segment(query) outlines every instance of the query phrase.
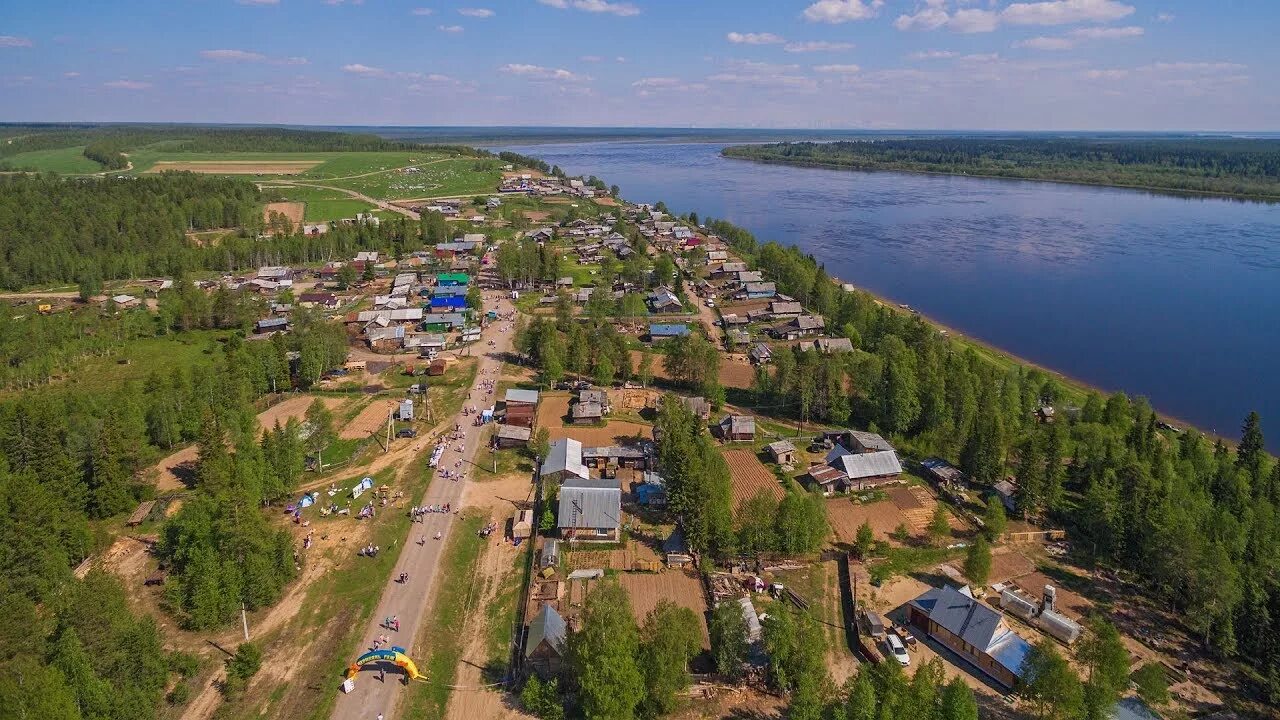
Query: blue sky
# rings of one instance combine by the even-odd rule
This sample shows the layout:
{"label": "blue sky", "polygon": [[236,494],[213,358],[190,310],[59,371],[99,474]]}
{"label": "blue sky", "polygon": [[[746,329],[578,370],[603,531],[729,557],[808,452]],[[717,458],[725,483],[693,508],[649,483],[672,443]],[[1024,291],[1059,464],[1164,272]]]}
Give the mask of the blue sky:
{"label": "blue sky", "polygon": [[1273,0],[591,0],[132,0],[126,3],[0,0],[0,121],[153,121],[400,125],[584,125],[830,128],[1280,130],[1280,3]]}

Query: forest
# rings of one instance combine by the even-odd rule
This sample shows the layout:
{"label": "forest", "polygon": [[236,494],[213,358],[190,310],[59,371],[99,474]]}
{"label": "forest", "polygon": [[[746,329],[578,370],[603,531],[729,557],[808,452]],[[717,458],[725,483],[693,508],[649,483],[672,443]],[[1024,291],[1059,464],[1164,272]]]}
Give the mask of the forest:
{"label": "forest", "polygon": [[[851,340],[856,352],[829,356],[799,352],[775,354],[772,370],[759,370],[752,391],[758,399],[797,418],[841,426],[847,423],[887,434],[907,457],[921,459],[933,454],[957,463],[976,483],[989,484],[1010,474],[1016,477],[1018,515],[1066,528],[1081,562],[1130,572],[1140,590],[1180,615],[1189,633],[1220,658],[1234,659],[1273,703],[1280,700],[1280,462],[1266,454],[1260,418],[1252,412],[1243,420],[1241,441],[1234,450],[1193,430],[1176,433],[1163,429],[1146,399],[1079,391],[1035,369],[993,358],[940,333],[917,316],[883,306],[866,293],[841,291],[814,258],[793,247],[758,242],[748,232],[724,221],[710,220],[707,225],[751,264],[776,281],[779,290],[826,317],[828,327]],[[1034,412],[1044,403],[1060,409],[1058,422],[1038,423]]]}
{"label": "forest", "polygon": [[1220,138],[1053,138],[1027,137],[1006,139],[953,137],[945,138],[826,142],[794,142],[728,147],[721,152],[727,157],[774,163],[820,166],[852,170],[889,170],[1015,178],[1264,198],[1280,198],[1280,140]]}
{"label": "forest", "polygon": [[[55,383],[0,398],[0,568],[0,605],[0,705],[13,717],[155,718],[173,673],[179,685],[195,671],[192,657],[164,650],[155,622],[131,615],[120,582],[97,570],[78,580],[71,570],[103,542],[97,523],[129,511],[155,491],[139,472],[164,453],[192,441],[201,447],[192,492],[180,510],[163,524],[158,552],[170,569],[165,608],[185,628],[211,628],[225,624],[240,608],[270,606],[296,571],[289,535],[271,528],[259,509],[292,494],[305,460],[298,424],[258,433],[254,400],[267,392],[309,382],[307,375],[341,362],[347,350],[341,329],[305,312],[295,317],[295,331],[267,342],[243,343],[240,330],[255,317],[240,300],[213,297],[181,285],[160,294],[160,314],[135,309],[128,321],[79,313],[70,320],[87,336],[127,331],[131,340],[201,329],[219,332],[204,362],[151,371],[142,381]],[[67,327],[50,317],[36,324],[0,325],[0,340],[9,348],[26,341],[39,346],[53,346]],[[291,352],[301,353],[298,363],[288,361]]]}

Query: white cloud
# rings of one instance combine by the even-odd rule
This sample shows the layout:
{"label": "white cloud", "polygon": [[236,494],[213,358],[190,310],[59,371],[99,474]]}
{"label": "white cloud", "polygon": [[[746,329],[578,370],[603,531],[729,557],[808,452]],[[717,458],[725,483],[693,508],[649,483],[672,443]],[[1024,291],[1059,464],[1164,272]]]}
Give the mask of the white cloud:
{"label": "white cloud", "polygon": [[493,10],[486,8],[462,8],[457,11],[464,16],[483,19],[492,17],[496,14]]}
{"label": "white cloud", "polygon": [[1246,65],[1230,62],[1157,62],[1140,68],[1138,70],[1164,72],[1168,71],[1183,72],[1207,72],[1228,70],[1233,71],[1246,69]]}
{"label": "white cloud", "polygon": [[63,74],[63,77],[70,79],[80,77],[81,73],[74,71],[68,71]]}
{"label": "white cloud", "polygon": [[958,33],[981,33],[994,31],[999,24],[1000,15],[994,11],[970,8],[959,9],[950,14],[940,7],[924,7],[913,15],[901,15],[893,22],[896,28],[903,31],[929,31],[944,27]]}
{"label": "white cloud", "polygon": [[541,4],[560,9],[566,9],[571,8],[594,13],[604,13],[622,16],[634,16],[640,14],[639,8],[628,2],[609,2],[605,0],[538,0]]}
{"label": "white cloud", "polygon": [[252,6],[273,6],[278,4],[280,0],[236,0],[237,4]]}
{"label": "white cloud", "polygon": [[236,61],[257,62],[266,61],[266,56],[259,53],[241,50],[229,49],[216,49],[214,50],[205,50],[200,52],[201,56],[207,59],[223,61]]}
{"label": "white cloud", "polygon": [[644,77],[631,84],[640,97],[649,97],[660,93],[679,92],[698,92],[707,90],[707,84],[699,82],[689,82],[677,77]]}
{"label": "white cloud", "polygon": [[818,0],[806,8],[803,13],[803,17],[810,22],[817,22],[831,24],[838,24],[846,22],[869,19],[877,15],[878,11],[884,4],[882,0]]}
{"label": "white cloud", "polygon": [[464,32],[463,26],[457,25],[441,25],[437,27],[439,31],[452,34],[456,34]]}
{"label": "white cloud", "polygon": [[1063,37],[1052,37],[1038,36],[1016,42],[1015,47],[1039,50],[1065,50],[1073,48],[1076,44],[1073,40]]}
{"label": "white cloud", "polygon": [[714,74],[706,78],[709,82],[750,85],[783,89],[792,89],[811,90],[817,87],[816,81],[811,78],[798,74],[799,66],[794,64],[777,64],[744,60],[733,60],[727,64],[729,71]]}
{"label": "white cloud", "polygon": [[1134,7],[1114,0],[1047,0],[1042,2],[1014,3],[1005,8],[1001,13],[1001,18],[1006,22],[1017,25],[1058,25],[1085,22],[1106,22],[1126,17],[1134,12]]}
{"label": "white cloud", "polygon": [[948,23],[948,28],[960,33],[981,33],[994,31],[999,24],[1000,17],[993,11],[977,9],[960,9],[955,12]]}
{"label": "white cloud", "polygon": [[1071,37],[1083,39],[1112,39],[1142,36],[1145,32],[1142,27],[1134,26],[1124,27],[1099,27],[1081,28],[1074,30],[1069,33]]}
{"label": "white cloud", "polygon": [[140,90],[144,90],[152,87],[151,83],[146,82],[123,79],[104,83],[104,87],[115,89]]}
{"label": "white cloud", "polygon": [[836,74],[852,74],[857,73],[862,69],[857,64],[829,64],[815,66],[814,70],[821,73]]}
{"label": "white cloud", "polygon": [[29,38],[7,35],[0,35],[0,48],[32,47],[33,43]]}
{"label": "white cloud", "polygon": [[580,56],[579,60],[583,62],[596,63],[602,62],[605,59],[601,56],[595,55],[583,55],[585,56]]}
{"label": "white cloud", "polygon": [[1085,78],[1092,79],[1112,80],[1123,79],[1129,75],[1129,71],[1124,69],[1095,69],[1084,72]]}
{"label": "white cloud", "polygon": [[432,8],[422,7],[413,8],[409,13],[416,16],[428,16],[434,14],[434,10]]}
{"label": "white cloud", "polygon": [[803,42],[793,42],[785,44],[784,51],[792,53],[825,52],[834,52],[850,50],[856,46],[852,43],[844,42],[818,41],[807,41]]}
{"label": "white cloud", "polygon": [[1164,12],[1159,12],[1156,16],[1156,20],[1160,22],[1169,22],[1173,21],[1176,17],[1172,13]]}
{"label": "white cloud", "polygon": [[373,77],[379,77],[386,76],[387,72],[381,68],[363,65],[359,63],[343,65],[342,70],[348,73]]}
{"label": "white cloud", "polygon": [[551,68],[529,64],[514,63],[504,65],[499,68],[500,72],[536,80],[549,80],[569,82],[578,82],[590,79],[562,68]]}
{"label": "white cloud", "polygon": [[950,18],[945,10],[934,8],[923,8],[913,15],[900,15],[894,22],[894,27],[901,31],[920,30],[924,31],[933,30],[946,25]]}
{"label": "white cloud", "polygon": [[958,58],[959,62],[968,63],[991,63],[999,60],[999,53],[978,53],[964,55]]}
{"label": "white cloud", "polygon": [[929,50],[925,51],[920,51],[910,54],[909,59],[920,60],[948,59],[954,57],[958,54],[952,51],[934,50]]}
{"label": "white cloud", "polygon": [[760,45],[784,43],[784,39],[776,34],[770,33],[749,33],[730,32],[725,36],[729,42],[736,44]]}

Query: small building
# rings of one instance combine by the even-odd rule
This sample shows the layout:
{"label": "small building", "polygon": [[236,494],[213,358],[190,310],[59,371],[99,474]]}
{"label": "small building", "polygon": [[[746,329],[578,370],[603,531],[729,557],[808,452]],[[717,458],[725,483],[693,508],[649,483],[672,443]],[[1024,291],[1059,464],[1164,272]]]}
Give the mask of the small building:
{"label": "small building", "polygon": [[769,331],[771,335],[778,339],[795,340],[820,334],[825,330],[825,321],[821,316],[811,315],[802,315],[784,323],[773,327]]}
{"label": "small building", "polygon": [[461,313],[436,313],[422,314],[421,308],[406,308],[406,310],[417,310],[422,321],[421,330],[428,332],[446,332],[464,327],[466,323],[466,316]]}
{"label": "small building", "polygon": [[639,445],[617,445],[586,447],[582,449],[582,461],[587,467],[603,469],[616,468],[628,468],[644,470],[649,466],[652,444],[644,443]]}
{"label": "small building", "polygon": [[535,421],[536,409],[533,405],[509,405],[504,408],[503,415],[503,422],[508,425],[513,425],[528,428],[532,428]]}
{"label": "small building", "polygon": [[557,525],[563,539],[593,542],[617,542],[620,537],[621,515],[621,490],[616,480],[570,477],[564,481],[559,490]]}
{"label": "small building", "polygon": [[117,309],[133,309],[141,306],[141,300],[135,296],[124,294],[117,294],[110,299]]}
{"label": "small building", "polygon": [[920,463],[926,474],[941,486],[948,488],[957,488],[963,486],[966,480],[964,473],[946,461],[936,457],[931,457],[925,459]]}
{"label": "small building", "polygon": [[652,341],[657,341],[669,338],[676,337],[687,336],[691,334],[691,330],[687,324],[679,323],[681,324],[651,324],[649,328],[649,336]]}
{"label": "small building", "polygon": [[507,390],[504,396],[504,402],[508,408],[519,405],[536,406],[539,401],[539,394],[537,390],[519,389],[512,388]]}
{"label": "small building", "polygon": [[932,639],[947,647],[1005,688],[1015,688],[1021,676],[1023,662],[1032,649],[1029,643],[1006,626],[1003,616],[997,611],[973,598],[967,587],[960,590],[948,586],[941,588],[932,588],[908,603],[908,615],[910,623],[921,629]]}
{"label": "small building", "polygon": [[786,439],[767,444],[766,449],[775,462],[782,465],[790,465],[794,463],[796,451],[794,444]]}
{"label": "small building", "polygon": [[851,340],[847,338],[819,338],[815,341],[816,349],[823,354],[831,354],[853,352],[854,349]]}
{"label": "small building", "polygon": [[664,286],[657,288],[648,294],[647,303],[651,311],[656,314],[660,314],[677,313],[683,311],[683,306],[678,297],[671,289]]}
{"label": "small building", "polygon": [[412,399],[405,399],[400,402],[397,413],[398,419],[402,421],[412,421],[414,418],[414,403]]}
{"label": "small building", "polygon": [[572,423],[579,425],[588,425],[597,423],[602,421],[604,413],[601,404],[594,402],[579,402],[574,404],[570,411]]}
{"label": "small building", "polygon": [[757,343],[748,353],[751,361],[758,365],[770,362],[773,354],[772,349],[766,343]]}
{"label": "small building", "polygon": [[272,317],[259,320],[255,323],[255,332],[259,333],[272,332],[281,332],[286,331],[289,323],[288,319],[284,317]]}
{"label": "small building", "polygon": [[698,396],[693,397],[684,397],[682,401],[686,408],[702,421],[708,421],[711,413],[711,404],[704,397]]}
{"label": "small building", "polygon": [[319,307],[332,310],[337,308],[340,303],[338,296],[333,293],[313,292],[311,293],[302,293],[299,298],[299,304],[305,307]]}
{"label": "small building", "polygon": [[583,461],[583,446],[580,442],[571,438],[565,438],[551,442],[547,457],[543,460],[539,475],[545,480],[563,482],[572,479],[587,480],[590,476],[587,468]]}
{"label": "small building", "polygon": [[670,567],[682,568],[692,564],[693,558],[685,541],[681,530],[677,526],[664,542],[662,547],[666,564]]}
{"label": "small building", "polygon": [[506,449],[527,446],[532,434],[531,428],[517,425],[499,424],[494,438],[495,445],[500,449]]}
{"label": "small building", "polygon": [[532,536],[533,528],[533,510],[526,508],[518,511],[512,522],[512,535],[513,539],[527,539]]}
{"label": "small building", "polygon": [[798,302],[792,301],[786,302],[778,301],[770,302],[769,311],[772,316],[777,319],[787,319],[800,316],[803,312],[803,306]]}
{"label": "small building", "polygon": [[471,280],[467,273],[441,273],[436,276],[437,286],[444,287],[450,287],[467,286]]}
{"label": "small building", "polygon": [[743,441],[753,441],[755,437],[755,417],[743,415],[727,415],[719,424],[720,435],[723,440],[732,442]]}
{"label": "small building", "polygon": [[609,401],[607,391],[600,389],[585,389],[578,392],[577,402],[580,404],[585,403],[594,403],[600,405],[603,411],[607,413],[609,409]]}
{"label": "small building", "polygon": [[1010,478],[996,482],[992,487],[994,493],[1001,501],[1009,512],[1013,513],[1016,509],[1017,484]]}
{"label": "small building", "polygon": [[765,299],[774,297],[776,294],[776,286],[774,282],[750,282],[745,284],[744,292],[747,299]]}
{"label": "small building", "polygon": [[529,624],[525,639],[524,656],[526,665],[543,677],[549,679],[558,676],[564,668],[567,636],[567,626],[562,616],[549,603],[544,603],[537,614]]}

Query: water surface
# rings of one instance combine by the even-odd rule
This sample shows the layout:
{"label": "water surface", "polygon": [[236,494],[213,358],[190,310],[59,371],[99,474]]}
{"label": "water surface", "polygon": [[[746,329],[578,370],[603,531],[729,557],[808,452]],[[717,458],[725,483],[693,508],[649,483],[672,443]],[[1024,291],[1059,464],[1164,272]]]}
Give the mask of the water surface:
{"label": "water surface", "polygon": [[506,147],[543,159],[573,174],[592,174],[620,187],[628,201],[664,201],[673,211],[727,219],[752,231],[758,238],[798,245],[822,261],[832,275],[916,308],[947,325],[1040,364],[1101,387],[1147,396],[1158,409],[1213,431],[1236,437],[1241,420],[1252,408],[1261,412],[1271,449],[1280,451],[1280,205],[1051,183],[883,172],[872,173],[767,165],[720,157],[721,143],[589,142]]}

